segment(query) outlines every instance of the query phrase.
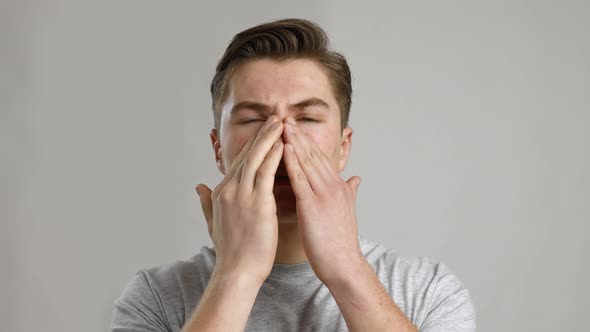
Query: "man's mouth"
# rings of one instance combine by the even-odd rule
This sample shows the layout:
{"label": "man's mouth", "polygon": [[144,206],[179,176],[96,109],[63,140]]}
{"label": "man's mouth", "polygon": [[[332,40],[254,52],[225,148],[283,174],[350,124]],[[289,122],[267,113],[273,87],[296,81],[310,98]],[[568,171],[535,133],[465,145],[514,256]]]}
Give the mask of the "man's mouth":
{"label": "man's mouth", "polygon": [[275,186],[291,186],[290,182],[286,168],[282,159],[276,171],[275,176]]}
{"label": "man's mouth", "polygon": [[277,174],[274,181],[275,185],[279,186],[290,185],[290,181],[288,176],[286,175],[279,175]]}

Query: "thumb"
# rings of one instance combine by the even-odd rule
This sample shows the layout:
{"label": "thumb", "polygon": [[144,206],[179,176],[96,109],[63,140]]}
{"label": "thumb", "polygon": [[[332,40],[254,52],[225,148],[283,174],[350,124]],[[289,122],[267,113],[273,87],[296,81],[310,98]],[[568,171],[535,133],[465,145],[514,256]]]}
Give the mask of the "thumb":
{"label": "thumb", "polygon": [[352,176],[347,182],[347,183],[353,190],[355,198],[357,194],[359,185],[360,185],[361,179],[359,176]]}
{"label": "thumb", "polygon": [[197,193],[200,198],[201,205],[205,219],[206,219],[208,231],[210,236],[212,236],[212,203],[211,196],[212,192],[210,188],[203,184],[199,184],[196,188]]}
{"label": "thumb", "polygon": [[346,182],[352,189],[352,190],[354,193],[354,197],[356,197],[356,193],[358,192],[359,187],[361,183],[361,178],[357,176],[354,176],[347,180]]}

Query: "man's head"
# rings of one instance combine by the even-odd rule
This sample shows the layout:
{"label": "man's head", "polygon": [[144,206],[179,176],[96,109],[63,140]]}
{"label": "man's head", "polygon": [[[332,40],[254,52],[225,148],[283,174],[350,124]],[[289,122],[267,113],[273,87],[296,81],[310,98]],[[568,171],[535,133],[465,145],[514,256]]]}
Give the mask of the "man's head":
{"label": "man's head", "polygon": [[[218,64],[211,88],[215,127],[210,133],[218,168],[224,174],[250,137],[255,136],[268,117],[275,114],[282,121],[290,116],[328,158],[330,167],[339,173],[346,167],[353,130],[347,125],[350,110],[352,89],[350,70],[344,57],[328,49],[328,40],[324,31],[316,24],[307,20],[288,19],[255,26],[236,35]],[[291,188],[275,186],[274,193],[277,199],[278,211],[289,209],[295,204]],[[288,176],[282,160],[277,171],[277,176]]]}
{"label": "man's head", "polygon": [[344,56],[329,49],[329,40],[323,29],[313,22],[301,19],[285,19],[259,25],[240,32],[233,38],[216,67],[216,72],[211,84],[212,106],[214,114],[215,128],[219,131],[223,105],[229,96],[231,88],[231,79],[235,71],[243,64],[253,60],[262,59],[271,59],[279,62],[291,59],[307,59],[312,60],[319,64],[329,79],[333,93],[338,102],[342,129],[347,126],[351,104],[352,87],[350,70]]}

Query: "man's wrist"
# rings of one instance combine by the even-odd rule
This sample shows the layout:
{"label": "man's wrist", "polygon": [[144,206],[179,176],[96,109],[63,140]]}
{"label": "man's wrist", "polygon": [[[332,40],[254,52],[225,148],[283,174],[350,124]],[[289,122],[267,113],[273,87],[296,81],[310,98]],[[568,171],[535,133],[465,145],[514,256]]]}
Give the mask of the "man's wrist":
{"label": "man's wrist", "polygon": [[219,269],[214,269],[213,273],[195,311],[183,328],[183,332],[204,331],[233,330],[243,330],[245,326],[259,291],[262,283],[259,279],[248,273],[240,273],[236,270],[224,272]]}
{"label": "man's wrist", "polygon": [[347,264],[341,265],[341,268],[336,271],[322,281],[330,290],[344,288],[358,280],[360,276],[364,276],[368,273],[374,273],[371,267],[364,256],[361,256],[348,260]]}
{"label": "man's wrist", "polygon": [[264,282],[265,278],[259,275],[253,274],[247,271],[240,271],[235,269],[229,271],[225,270],[221,270],[215,269],[213,272],[209,283],[225,287],[230,286],[236,286],[240,288],[250,289],[254,288],[259,289]]}

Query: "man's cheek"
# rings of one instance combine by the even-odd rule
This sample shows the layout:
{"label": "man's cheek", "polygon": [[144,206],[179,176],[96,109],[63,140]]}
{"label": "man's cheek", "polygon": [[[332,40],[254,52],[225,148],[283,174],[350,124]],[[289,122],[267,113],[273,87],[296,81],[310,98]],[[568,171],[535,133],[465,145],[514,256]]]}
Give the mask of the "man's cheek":
{"label": "man's cheek", "polygon": [[249,136],[245,135],[236,135],[238,136],[233,136],[225,143],[227,144],[226,149],[232,156],[233,157],[237,156],[244,147],[246,144],[249,138]]}
{"label": "man's cheek", "polygon": [[236,146],[236,150],[241,151],[247,142],[249,138],[248,136],[242,136],[235,139],[234,139],[232,143],[235,148]]}

